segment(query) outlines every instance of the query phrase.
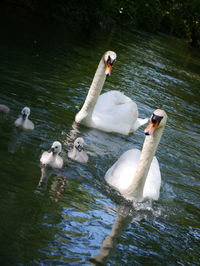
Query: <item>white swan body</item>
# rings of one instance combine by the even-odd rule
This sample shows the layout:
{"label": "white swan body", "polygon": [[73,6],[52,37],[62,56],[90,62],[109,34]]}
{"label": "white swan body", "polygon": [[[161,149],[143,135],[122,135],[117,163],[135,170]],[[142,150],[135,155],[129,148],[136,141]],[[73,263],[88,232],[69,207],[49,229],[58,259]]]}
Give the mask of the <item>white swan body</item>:
{"label": "white swan body", "polygon": [[160,192],[161,178],[160,170],[159,166],[158,161],[155,156],[154,156],[167,120],[167,116],[165,112],[158,109],[153,113],[149,126],[145,130],[146,136],[142,151],[140,151],[137,149],[132,149],[125,152],[121,156],[107,172],[106,171],[105,179],[108,184],[120,192],[126,199],[134,201],[141,201],[147,199],[158,200]]}
{"label": "white swan body", "polygon": [[[121,156],[115,163],[107,172],[105,176],[106,181],[113,187],[121,192],[122,195],[125,194],[126,190],[130,187],[131,183],[136,172],[137,166],[139,162],[141,151],[137,149],[131,149],[122,154]],[[157,200],[159,197],[161,181],[161,177],[160,170],[157,158],[155,156],[150,167],[144,187],[143,192],[143,196],[141,196],[145,199],[147,198]],[[126,198],[131,200],[131,197],[126,197]]]}
{"label": "white swan body", "polygon": [[16,119],[14,123],[16,127],[21,127],[22,129],[29,130],[33,130],[34,128],[34,123],[29,119],[28,118],[30,114],[30,108],[28,107],[24,107],[21,112],[21,114],[18,119]]}
{"label": "white swan body", "polygon": [[40,160],[41,164],[45,166],[51,166],[53,168],[62,168],[63,164],[63,159],[59,154],[62,150],[62,144],[60,142],[56,141],[52,143],[51,150],[43,152],[41,157]]}
{"label": "white swan body", "polygon": [[101,59],[96,72],[94,78],[83,106],[76,116],[75,121],[88,127],[96,128],[106,132],[113,132],[122,134],[127,135],[132,132],[138,129],[143,124],[147,123],[148,119],[142,119],[138,118],[138,109],[136,103],[132,101],[129,97],[125,96],[122,92],[116,91],[110,91],[100,95],[102,89],[107,75],[110,75],[111,73],[112,66],[115,61],[117,57],[115,53],[111,51],[107,51]]}
{"label": "white swan body", "polygon": [[74,144],[73,149],[69,151],[68,152],[68,157],[72,159],[73,160],[77,161],[81,163],[87,163],[88,159],[88,156],[86,152],[84,151],[83,150],[84,142],[83,138],[79,137],[75,140]]}

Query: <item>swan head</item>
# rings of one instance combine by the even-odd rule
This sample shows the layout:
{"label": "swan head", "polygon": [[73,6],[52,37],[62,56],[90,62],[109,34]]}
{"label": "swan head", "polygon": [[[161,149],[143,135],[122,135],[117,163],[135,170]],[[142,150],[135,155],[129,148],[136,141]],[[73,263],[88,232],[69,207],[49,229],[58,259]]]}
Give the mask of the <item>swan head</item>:
{"label": "swan head", "polygon": [[75,140],[74,145],[74,146],[80,153],[83,149],[84,145],[84,139],[80,137],[79,137]]}
{"label": "swan head", "polygon": [[117,56],[115,52],[111,51],[107,51],[107,53],[106,51],[103,57],[105,64],[105,72],[106,76],[110,76],[111,74],[113,65],[116,60]]}
{"label": "swan head", "polygon": [[28,107],[24,107],[21,112],[23,120],[24,119],[25,120],[30,114],[30,108]]}
{"label": "swan head", "polygon": [[152,135],[156,130],[160,128],[164,128],[166,124],[167,120],[167,115],[165,111],[160,109],[156,109],[158,110],[155,110],[151,116],[150,121],[148,125],[144,131],[145,135]]}
{"label": "swan head", "polygon": [[54,141],[49,151],[47,152],[51,153],[52,151],[53,154],[57,154],[61,152],[62,150],[62,145],[59,141],[55,141],[55,143]]}

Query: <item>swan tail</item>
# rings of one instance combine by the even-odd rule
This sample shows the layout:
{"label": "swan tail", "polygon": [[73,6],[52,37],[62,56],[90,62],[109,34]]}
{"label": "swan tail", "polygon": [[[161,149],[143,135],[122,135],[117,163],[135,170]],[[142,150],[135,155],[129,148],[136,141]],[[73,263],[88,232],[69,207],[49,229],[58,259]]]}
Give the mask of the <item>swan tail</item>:
{"label": "swan tail", "polygon": [[137,130],[138,128],[147,123],[149,119],[148,118],[142,119],[143,118],[138,118],[134,124],[132,130],[133,132]]}
{"label": "swan tail", "polygon": [[149,120],[148,118],[143,118],[145,119],[141,118],[138,118],[138,122],[140,125],[141,126],[147,123]]}

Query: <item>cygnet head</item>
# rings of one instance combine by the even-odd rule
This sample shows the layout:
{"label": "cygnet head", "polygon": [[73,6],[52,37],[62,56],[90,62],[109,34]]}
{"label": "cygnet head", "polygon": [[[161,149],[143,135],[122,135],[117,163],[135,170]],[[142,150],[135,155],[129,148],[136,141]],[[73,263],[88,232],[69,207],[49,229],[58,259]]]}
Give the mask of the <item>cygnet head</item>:
{"label": "cygnet head", "polygon": [[30,108],[28,107],[24,107],[21,112],[23,120],[24,119],[25,121],[26,117],[27,119],[30,114]]}
{"label": "cygnet head", "polygon": [[151,116],[149,124],[144,131],[145,135],[152,135],[156,130],[160,128],[164,128],[166,124],[167,120],[167,115],[165,111],[160,109],[156,109],[158,110],[155,110]]}
{"label": "cygnet head", "polygon": [[59,154],[62,150],[62,145],[59,141],[55,141],[55,143],[54,141],[49,151],[47,152],[51,153],[52,152],[54,154]]}
{"label": "cygnet head", "polygon": [[103,57],[105,64],[105,72],[106,76],[110,76],[111,74],[113,65],[116,60],[117,56],[115,52],[111,51],[107,51],[104,55]]}
{"label": "cygnet head", "polygon": [[80,137],[78,137],[74,142],[74,146],[80,153],[83,149],[84,145],[84,139]]}

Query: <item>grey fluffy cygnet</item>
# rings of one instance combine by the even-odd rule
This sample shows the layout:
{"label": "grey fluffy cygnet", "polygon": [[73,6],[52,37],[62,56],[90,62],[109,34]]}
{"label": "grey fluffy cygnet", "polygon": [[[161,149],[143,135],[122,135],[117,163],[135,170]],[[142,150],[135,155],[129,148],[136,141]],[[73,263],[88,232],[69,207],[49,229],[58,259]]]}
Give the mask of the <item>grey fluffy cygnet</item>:
{"label": "grey fluffy cygnet", "polygon": [[9,107],[3,104],[0,104],[0,111],[1,113],[5,113],[5,114],[9,113],[10,109]]}
{"label": "grey fluffy cygnet", "polygon": [[62,150],[62,144],[58,141],[54,141],[49,151],[47,151],[43,152],[41,157],[40,160],[40,161],[43,166],[51,166],[53,168],[62,168],[63,164],[63,159],[59,154]]}
{"label": "grey fluffy cygnet", "polygon": [[88,155],[87,154],[83,149],[84,145],[84,141],[83,138],[79,137],[74,141],[74,145],[72,150],[68,151],[68,157],[72,159],[73,160],[77,161],[81,163],[87,163],[88,159]]}
{"label": "grey fluffy cygnet", "polygon": [[21,127],[22,129],[29,130],[33,130],[34,128],[34,123],[29,119],[28,118],[30,114],[30,108],[28,107],[24,107],[21,112],[21,114],[18,119],[16,119],[14,123],[16,127]]}

